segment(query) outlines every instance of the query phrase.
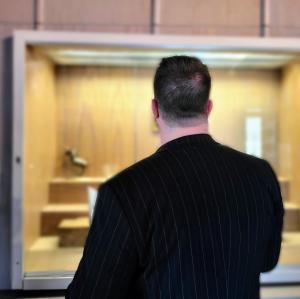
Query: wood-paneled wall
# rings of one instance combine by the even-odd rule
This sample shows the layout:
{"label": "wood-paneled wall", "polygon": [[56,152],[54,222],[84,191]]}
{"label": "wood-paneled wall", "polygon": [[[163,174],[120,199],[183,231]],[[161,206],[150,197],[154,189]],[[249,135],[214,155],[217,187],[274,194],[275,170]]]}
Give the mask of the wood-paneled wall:
{"label": "wood-paneled wall", "polygon": [[49,182],[54,175],[54,164],[56,160],[56,106],[55,89],[54,66],[48,59],[31,49],[27,53],[26,76],[25,105],[25,116],[24,155],[24,230],[23,238],[26,250],[36,239],[40,233],[40,220],[42,207],[47,203]]}
{"label": "wood-paneled wall", "polygon": [[262,118],[262,153],[263,157],[270,161],[276,169],[277,167],[277,114],[280,97],[280,75],[279,71],[259,70],[212,70],[212,76],[213,80],[211,97],[213,101],[214,105],[210,120],[211,132],[220,141],[242,151],[246,151],[245,144],[246,140],[245,133],[245,121],[247,116],[257,116]]}
{"label": "wood-paneled wall", "polygon": [[299,170],[300,160],[300,124],[299,120],[300,110],[300,62],[299,62],[286,67],[283,71],[283,75],[279,113],[279,160],[280,164],[279,171],[280,175],[289,178],[290,184],[290,188],[289,192],[290,196],[289,200],[300,205],[300,174]]}
{"label": "wood-paneled wall", "polygon": [[[153,128],[153,123],[150,106],[153,95],[152,84],[154,70],[149,68],[136,69],[116,67],[58,67],[57,72],[59,117],[58,134],[59,138],[58,145],[59,158],[56,170],[56,176],[77,174],[64,162],[63,155],[65,148],[70,147],[76,148],[81,156],[87,159],[91,163],[84,175],[91,176],[104,176],[117,171],[151,154],[159,145],[158,135]],[[212,135],[221,142],[240,150],[245,151],[245,117],[254,115],[262,117],[263,155],[277,168],[277,114],[279,102],[280,86],[280,73],[276,71],[248,70],[212,70],[213,86],[211,96],[214,102],[214,107],[210,120]]]}
{"label": "wood-paneled wall", "polygon": [[84,175],[89,176],[108,176],[117,172],[149,154],[153,151],[153,147],[158,146],[158,136],[151,128],[153,124],[150,109],[150,104],[152,96],[152,83],[153,69],[140,69],[120,67],[57,67],[57,102],[59,111],[58,118],[58,158],[56,168],[56,176],[73,176],[78,174],[75,168],[71,168],[64,156],[65,148],[75,148],[82,157],[90,163]]}
{"label": "wood-paneled wall", "polygon": [[64,153],[67,148],[75,148],[80,156],[88,161],[89,165],[84,175],[89,176],[97,176],[108,175],[117,171],[131,164],[134,160],[134,113],[133,69],[128,68],[72,67],[57,67],[57,81],[58,127],[58,164],[56,167],[56,176],[73,176],[77,174],[69,167],[64,158]]}

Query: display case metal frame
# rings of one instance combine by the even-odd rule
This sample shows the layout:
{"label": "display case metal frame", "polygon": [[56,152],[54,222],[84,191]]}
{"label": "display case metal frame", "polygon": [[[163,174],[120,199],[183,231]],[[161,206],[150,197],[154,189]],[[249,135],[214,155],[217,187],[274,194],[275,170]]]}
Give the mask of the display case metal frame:
{"label": "display case metal frame", "polygon": [[[11,251],[12,255],[11,268],[12,289],[65,289],[72,279],[74,272],[49,272],[25,273],[23,267],[23,185],[24,177],[23,160],[24,112],[25,68],[25,50],[28,45],[49,45],[72,46],[97,46],[131,48],[192,50],[255,51],[286,52],[300,52],[300,39],[290,38],[267,38],[213,37],[141,34],[119,34],[60,32],[32,31],[15,31],[13,37],[13,144],[12,167],[13,172],[12,183],[12,228]],[[260,275],[262,284],[276,284],[300,282],[300,265],[293,265],[289,266],[279,265],[272,272]]]}

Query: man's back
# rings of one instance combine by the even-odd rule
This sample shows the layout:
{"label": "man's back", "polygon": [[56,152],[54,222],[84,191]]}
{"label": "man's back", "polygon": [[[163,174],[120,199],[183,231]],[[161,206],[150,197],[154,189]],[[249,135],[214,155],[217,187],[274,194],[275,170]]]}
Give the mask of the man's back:
{"label": "man's back", "polygon": [[85,298],[203,298],[255,298],[259,298],[259,273],[273,268],[277,263],[280,250],[283,210],[278,182],[271,168],[265,161],[239,152],[215,142],[209,134],[198,134],[179,138],[166,143],[153,155],[132,166],[107,182],[101,189],[98,199],[93,224],[86,243],[85,253],[73,282],[69,288],[68,295]]}

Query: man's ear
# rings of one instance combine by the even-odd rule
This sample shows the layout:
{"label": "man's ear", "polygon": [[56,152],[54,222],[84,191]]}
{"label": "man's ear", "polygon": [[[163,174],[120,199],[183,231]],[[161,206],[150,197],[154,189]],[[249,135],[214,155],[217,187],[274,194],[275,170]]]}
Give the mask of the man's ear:
{"label": "man's ear", "polygon": [[151,106],[153,115],[155,119],[159,118],[159,116],[158,103],[156,99],[152,99]]}
{"label": "man's ear", "polygon": [[209,116],[211,112],[213,107],[213,103],[211,99],[208,99],[208,100],[205,107],[205,113],[207,116],[207,117]]}

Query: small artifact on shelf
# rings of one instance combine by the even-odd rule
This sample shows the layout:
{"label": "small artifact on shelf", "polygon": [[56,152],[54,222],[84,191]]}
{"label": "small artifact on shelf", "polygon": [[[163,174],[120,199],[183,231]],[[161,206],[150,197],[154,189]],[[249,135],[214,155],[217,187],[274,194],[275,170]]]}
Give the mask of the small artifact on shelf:
{"label": "small artifact on shelf", "polygon": [[298,204],[297,203],[289,202],[285,202],[284,205],[285,212],[284,223],[284,231],[286,232],[299,231],[300,227],[300,208]]}
{"label": "small artifact on shelf", "polygon": [[72,148],[65,150],[65,156],[66,154],[69,158],[72,165],[79,167],[81,169],[81,173],[79,174],[83,174],[85,170],[88,165],[88,162],[84,159],[78,156],[77,151],[76,149]]}
{"label": "small artifact on shelf", "polygon": [[77,218],[69,219],[64,219],[59,223],[58,228],[59,243],[59,247],[83,247],[88,233],[89,227],[89,218],[87,217],[81,217]]}

